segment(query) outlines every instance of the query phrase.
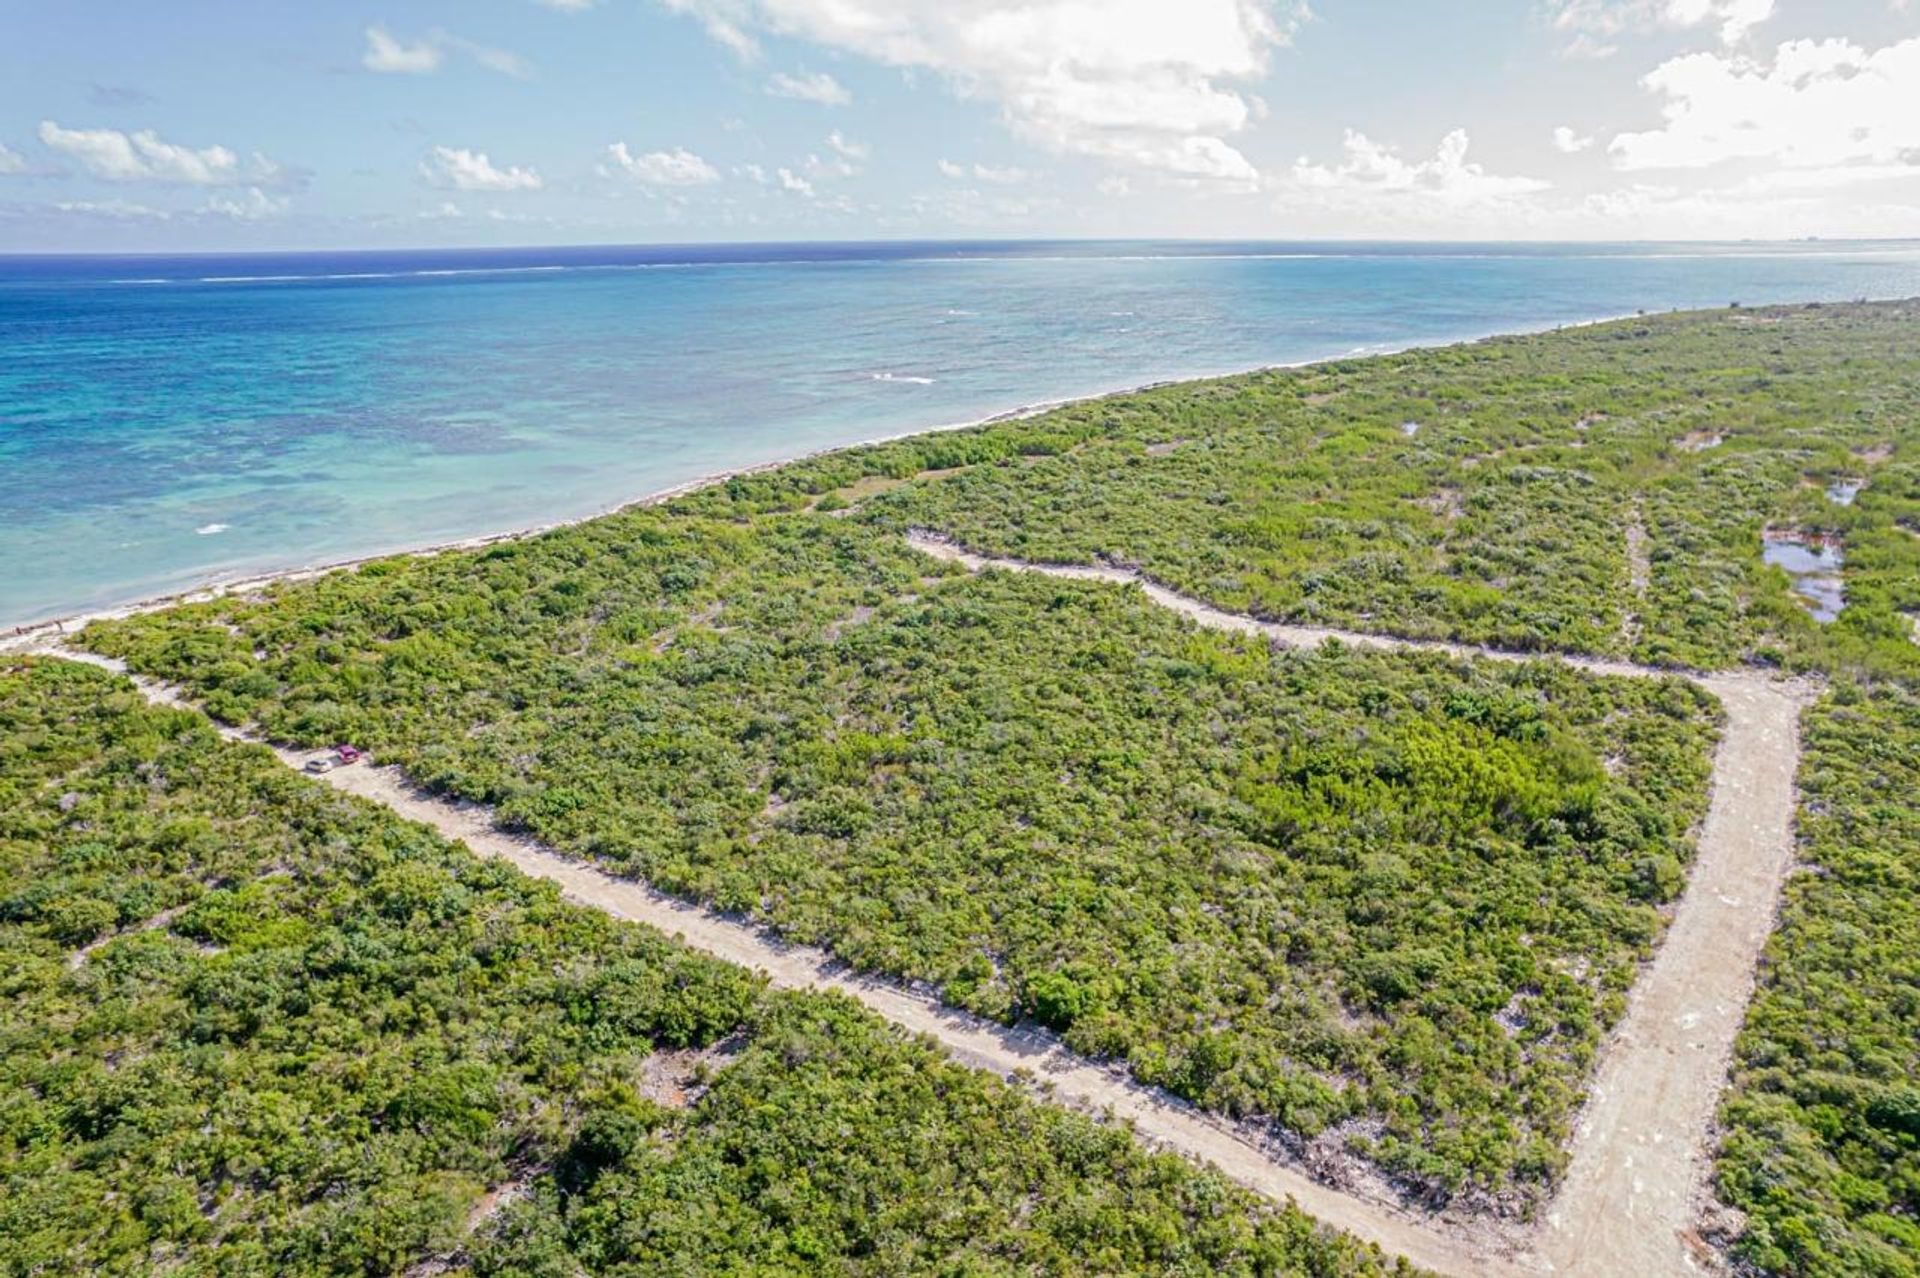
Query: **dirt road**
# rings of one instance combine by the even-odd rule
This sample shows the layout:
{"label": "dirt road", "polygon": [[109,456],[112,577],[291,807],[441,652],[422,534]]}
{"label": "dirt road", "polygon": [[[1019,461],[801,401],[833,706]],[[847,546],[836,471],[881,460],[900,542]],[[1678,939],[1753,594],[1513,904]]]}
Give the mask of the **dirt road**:
{"label": "dirt road", "polygon": [[[1536,1273],[1647,1278],[1714,1271],[1718,1260],[1693,1232],[1708,1194],[1710,1127],[1784,880],[1792,866],[1799,714],[1815,689],[1752,672],[1687,676],[1721,701],[1728,722],[1714,759],[1712,793],[1688,884],[1658,952],[1634,986],[1625,1015],[1604,1048],[1571,1144],[1569,1171],[1522,1263]],[[1406,641],[1347,631],[1272,623],[1221,611],[1120,569],[988,559],[929,535],[915,535],[910,543],[926,553],[976,571],[991,568],[1138,585],[1151,599],[1213,629],[1263,634],[1291,646],[1311,647],[1332,638],[1359,647],[1432,650],[1508,661],[1539,658],[1448,643]],[[1553,658],[1594,673],[1626,677],[1666,677],[1674,673],[1620,662],[1575,657]]]}
{"label": "dirt road", "polygon": [[[1605,1048],[1572,1145],[1570,1170],[1541,1227],[1526,1237],[1494,1223],[1420,1215],[1383,1198],[1322,1185],[1257,1140],[1177,1099],[1068,1052],[1043,1029],[1001,1026],[945,1007],[929,995],[858,975],[821,950],[786,944],[766,931],[610,875],[495,827],[488,809],[423,795],[394,769],[359,766],[336,770],[323,778],[559,886],[570,899],[678,936],[693,948],[765,973],[780,988],[840,990],[909,1031],[929,1035],[964,1064],[1045,1084],[1056,1099],[1124,1118],[1152,1143],[1215,1165],[1236,1181],[1438,1272],[1455,1275],[1628,1274],[1641,1278],[1698,1273],[1715,1262],[1691,1234],[1706,1187],[1709,1127],[1782,883],[1791,865],[1798,716],[1811,691],[1753,673],[1695,676],[1726,708],[1729,725],[1715,756],[1713,789],[1692,875],[1661,949],[1635,986],[1626,1014]],[[1313,646],[1332,638],[1358,647],[1433,650],[1503,661],[1540,657],[1268,622],[1220,611],[1119,569],[989,560],[921,535],[915,547],[973,570],[997,568],[1141,586],[1152,600],[1211,628],[1263,634],[1293,646]],[[1551,658],[1603,675],[1665,678],[1670,672],[1588,658]],[[138,679],[143,691],[157,703],[184,704],[172,688]],[[49,647],[49,651],[119,670],[119,663]],[[274,748],[289,766],[300,767],[310,752]]]}

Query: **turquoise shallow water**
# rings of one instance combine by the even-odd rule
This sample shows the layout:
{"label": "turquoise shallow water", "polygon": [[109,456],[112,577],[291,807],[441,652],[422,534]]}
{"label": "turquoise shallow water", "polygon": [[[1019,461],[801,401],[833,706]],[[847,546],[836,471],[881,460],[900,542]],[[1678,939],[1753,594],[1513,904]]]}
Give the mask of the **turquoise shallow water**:
{"label": "turquoise shallow water", "polygon": [[628,248],[174,258],[0,258],[0,621],[6,625],[124,602],[217,580],[578,517],[720,470],[1149,381],[1545,327],[1645,309],[1920,295],[1920,245],[1515,246],[1096,243]]}

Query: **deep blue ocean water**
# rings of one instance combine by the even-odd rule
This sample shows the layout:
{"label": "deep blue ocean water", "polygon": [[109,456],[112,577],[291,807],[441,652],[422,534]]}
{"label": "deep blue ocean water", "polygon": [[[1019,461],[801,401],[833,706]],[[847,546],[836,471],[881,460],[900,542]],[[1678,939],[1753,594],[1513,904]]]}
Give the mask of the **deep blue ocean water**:
{"label": "deep blue ocean water", "polygon": [[1920,244],[1534,246],[1108,242],[739,246],[116,258],[0,258],[0,621],[8,626],[231,578],[578,517],[720,470],[1139,383],[1552,326],[1648,309],[1920,295]]}

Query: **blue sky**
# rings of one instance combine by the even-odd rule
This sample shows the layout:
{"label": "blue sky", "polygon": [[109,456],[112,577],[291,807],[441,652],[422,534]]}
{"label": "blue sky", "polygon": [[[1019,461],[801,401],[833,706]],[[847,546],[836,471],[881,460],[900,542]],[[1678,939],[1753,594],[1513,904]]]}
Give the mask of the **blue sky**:
{"label": "blue sky", "polygon": [[1920,235],[1920,0],[1490,0],[1451,4],[1342,0],[1036,0],[196,0],[189,4],[68,0],[5,6],[0,22],[0,251],[105,251],[894,237],[1165,236],[1295,238],[1765,238]]}

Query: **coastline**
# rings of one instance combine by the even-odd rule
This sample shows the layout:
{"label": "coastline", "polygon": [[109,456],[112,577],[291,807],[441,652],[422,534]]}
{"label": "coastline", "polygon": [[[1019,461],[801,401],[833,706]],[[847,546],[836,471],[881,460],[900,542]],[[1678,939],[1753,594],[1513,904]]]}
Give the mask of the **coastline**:
{"label": "coastline", "polygon": [[817,458],[923,436],[957,432],[1036,417],[1063,407],[1093,403],[1179,385],[1312,367],[1349,360],[1388,357],[1416,350],[1441,350],[1494,340],[1591,327],[1633,318],[1635,314],[1614,314],[1542,327],[1452,338],[1432,343],[1413,343],[1218,372],[1163,377],[1114,389],[1030,403],[973,419],[908,429],[712,472],[581,515],[457,539],[382,550],[344,558],[258,572],[224,581],[211,577],[194,586],[105,607],[19,623],[0,620],[0,653],[43,651],[59,645],[65,637],[96,621],[117,620],[174,607],[257,592],[278,584],[306,581],[398,556],[426,557],[477,549],[533,537],[632,510],[663,504],[742,476],[766,473]]}

